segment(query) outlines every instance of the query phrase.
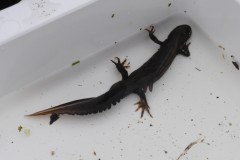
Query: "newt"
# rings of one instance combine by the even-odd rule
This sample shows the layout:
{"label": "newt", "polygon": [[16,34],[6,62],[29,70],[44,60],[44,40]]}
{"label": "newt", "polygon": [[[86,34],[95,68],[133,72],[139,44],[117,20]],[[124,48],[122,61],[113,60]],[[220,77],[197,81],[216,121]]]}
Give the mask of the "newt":
{"label": "newt", "polygon": [[150,26],[150,28],[146,30],[148,33],[151,40],[160,46],[160,47],[153,56],[140,67],[129,75],[126,69],[129,67],[126,63],[126,59],[122,61],[117,57],[115,57],[117,61],[111,60],[115,65],[117,69],[120,73],[123,79],[113,84],[107,92],[97,97],[87,98],[77,100],[66,103],[47,109],[28,115],[29,116],[35,116],[42,115],[51,114],[50,121],[50,125],[58,119],[60,114],[81,115],[93,114],[105,111],[105,110],[110,109],[112,105],[115,105],[120,102],[120,100],[132,93],[138,95],[140,99],[136,104],[138,105],[136,111],[141,110],[141,117],[143,117],[145,110],[151,118],[152,116],[145,94],[148,87],[151,92],[153,89],[153,83],[157,81],[167,70],[170,66],[176,56],[176,55],[180,54],[187,57],[191,55],[188,48],[190,44],[188,41],[191,36],[192,32],[190,25],[181,25],[173,29],[168,36],[164,41],[160,41],[154,34],[155,31],[154,26]]}

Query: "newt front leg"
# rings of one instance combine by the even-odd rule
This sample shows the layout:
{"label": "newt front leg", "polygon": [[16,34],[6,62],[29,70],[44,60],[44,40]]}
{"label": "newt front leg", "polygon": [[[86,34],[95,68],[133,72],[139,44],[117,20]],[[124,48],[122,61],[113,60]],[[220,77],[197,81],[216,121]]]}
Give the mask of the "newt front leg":
{"label": "newt front leg", "polygon": [[164,43],[159,40],[158,39],[154,34],[155,31],[154,26],[150,26],[150,29],[146,29],[144,30],[148,31],[150,39],[157,44],[161,45],[159,46],[164,45],[162,44]]}
{"label": "newt front leg", "polygon": [[120,58],[116,57],[114,57],[118,60],[117,61],[116,63],[115,61],[111,60],[115,65],[117,69],[120,73],[122,76],[122,80],[124,80],[128,78],[128,73],[126,69],[130,67],[129,64],[130,63],[126,64],[127,60],[126,58],[121,62]]}

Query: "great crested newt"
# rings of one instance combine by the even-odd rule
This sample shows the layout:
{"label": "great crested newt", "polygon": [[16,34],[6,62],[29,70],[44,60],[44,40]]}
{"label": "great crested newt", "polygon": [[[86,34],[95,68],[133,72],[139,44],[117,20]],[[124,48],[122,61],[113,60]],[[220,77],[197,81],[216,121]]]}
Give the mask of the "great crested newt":
{"label": "great crested newt", "polygon": [[148,87],[151,92],[153,88],[153,83],[157,81],[167,70],[170,66],[174,59],[176,55],[180,54],[187,57],[191,55],[188,48],[190,44],[188,41],[191,36],[192,32],[190,25],[180,25],[171,31],[166,40],[162,41],[158,40],[154,34],[155,30],[153,26],[146,30],[149,34],[150,39],[155,43],[160,45],[160,47],[156,53],[146,62],[139,68],[133,72],[129,76],[126,68],[129,67],[126,63],[126,59],[122,62],[117,56],[115,61],[111,60],[115,65],[117,69],[120,73],[123,79],[119,81],[112,85],[110,89],[105,93],[97,97],[88,98],[82,99],[77,100],[66,103],[47,109],[28,115],[31,116],[36,116],[41,115],[52,114],[50,118],[50,125],[58,119],[60,114],[68,114],[72,115],[76,114],[79,115],[83,115],[92,114],[104,111],[111,108],[112,105],[116,105],[122,99],[130,94],[134,93],[138,95],[140,99],[136,104],[138,105],[136,111],[141,110],[141,116],[142,118],[145,111],[152,117],[148,103],[145,94]]}

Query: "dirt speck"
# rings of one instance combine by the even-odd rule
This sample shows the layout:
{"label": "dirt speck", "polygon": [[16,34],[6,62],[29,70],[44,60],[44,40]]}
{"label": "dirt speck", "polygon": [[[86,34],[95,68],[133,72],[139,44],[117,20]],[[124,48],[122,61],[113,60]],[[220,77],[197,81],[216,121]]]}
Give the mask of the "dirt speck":
{"label": "dirt speck", "polygon": [[55,155],[55,151],[51,151],[50,155],[51,153],[51,156],[53,156]]}
{"label": "dirt speck", "polygon": [[218,45],[219,48],[223,50],[225,50],[225,49],[222,45]]}
{"label": "dirt speck", "polygon": [[225,55],[223,53],[222,55],[223,59],[225,59]]}
{"label": "dirt speck", "polygon": [[113,13],[111,17],[112,18],[114,18],[115,14]]}
{"label": "dirt speck", "polygon": [[30,136],[31,132],[31,130],[27,128],[22,126],[23,125],[19,125],[18,127],[18,131],[24,133],[26,136]]}
{"label": "dirt speck", "polygon": [[18,131],[21,132],[23,128],[20,124],[18,127]]}
{"label": "dirt speck", "polygon": [[232,61],[232,63],[235,67],[238,71],[239,70],[239,66],[238,62]]}
{"label": "dirt speck", "polygon": [[25,128],[24,130],[24,134],[27,136],[30,136],[31,132],[30,129]]}
{"label": "dirt speck", "polygon": [[231,56],[232,60],[232,63],[237,70],[239,70],[239,63],[232,54]]}
{"label": "dirt speck", "polygon": [[197,71],[201,71],[201,69],[197,68],[196,66],[195,68]]}
{"label": "dirt speck", "polygon": [[204,142],[204,138],[199,138],[199,139],[195,141],[190,143],[184,150],[177,159],[178,160],[185,155],[186,155],[189,150],[195,145],[199,143],[203,143]]}
{"label": "dirt speck", "polygon": [[70,65],[74,66],[80,63],[80,61],[78,60],[74,62]]}
{"label": "dirt speck", "polygon": [[169,8],[171,5],[171,3],[169,3],[168,6]]}

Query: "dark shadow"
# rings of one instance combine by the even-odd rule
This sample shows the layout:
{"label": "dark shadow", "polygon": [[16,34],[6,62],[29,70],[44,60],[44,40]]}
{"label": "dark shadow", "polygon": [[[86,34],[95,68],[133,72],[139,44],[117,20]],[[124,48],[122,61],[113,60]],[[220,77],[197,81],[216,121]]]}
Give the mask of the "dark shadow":
{"label": "dark shadow", "polygon": [[22,0],[0,0],[0,10],[2,10],[6,8],[16,4]]}

